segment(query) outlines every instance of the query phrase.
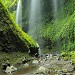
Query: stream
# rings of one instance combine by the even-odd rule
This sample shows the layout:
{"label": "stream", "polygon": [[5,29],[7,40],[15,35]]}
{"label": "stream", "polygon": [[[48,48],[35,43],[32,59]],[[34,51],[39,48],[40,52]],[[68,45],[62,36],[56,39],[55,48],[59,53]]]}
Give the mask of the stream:
{"label": "stream", "polygon": [[33,58],[33,60],[29,62],[28,62],[25,64],[18,64],[14,67],[17,67],[19,69],[17,71],[10,73],[12,74],[8,73],[9,74],[3,73],[1,70],[0,75],[75,75],[75,68],[74,70],[75,66],[71,64],[71,60],[68,60],[66,61],[60,58],[59,59],[59,55],[54,55],[54,56],[49,54],[49,55],[45,57],[46,56],[44,56],[40,58]]}

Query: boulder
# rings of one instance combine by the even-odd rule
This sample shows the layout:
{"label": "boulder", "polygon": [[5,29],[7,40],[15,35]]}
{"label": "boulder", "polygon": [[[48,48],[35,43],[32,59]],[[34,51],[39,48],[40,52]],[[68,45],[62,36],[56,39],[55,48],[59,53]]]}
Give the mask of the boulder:
{"label": "boulder", "polygon": [[47,68],[43,66],[40,66],[37,70],[36,74],[39,74],[42,75],[40,74],[47,75],[50,73],[50,70]]}
{"label": "boulder", "polygon": [[13,66],[7,66],[6,70],[4,71],[7,73],[11,73],[18,70],[17,69],[17,68]]}

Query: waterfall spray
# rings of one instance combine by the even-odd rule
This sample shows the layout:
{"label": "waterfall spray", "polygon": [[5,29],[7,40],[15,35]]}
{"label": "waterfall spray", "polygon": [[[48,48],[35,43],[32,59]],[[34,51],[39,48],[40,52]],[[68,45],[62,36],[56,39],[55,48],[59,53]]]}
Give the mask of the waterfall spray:
{"label": "waterfall spray", "polygon": [[58,17],[58,0],[52,0],[53,10],[53,17],[55,21]]}
{"label": "waterfall spray", "polygon": [[[62,9],[62,6],[64,2],[63,0],[52,0],[52,9],[53,9],[53,19],[56,20],[60,17],[61,14],[64,14],[62,13],[60,14],[60,11],[62,11],[60,9]],[[63,11],[62,12],[63,12]]]}
{"label": "waterfall spray", "polygon": [[[32,35],[32,38],[36,41],[38,40],[36,39],[39,33],[40,33],[41,21],[41,11],[40,0],[31,0],[31,7],[30,14],[29,27],[29,32],[28,33],[31,37]],[[38,31],[39,31],[39,32],[38,33]]]}
{"label": "waterfall spray", "polygon": [[21,0],[18,0],[17,8],[16,15],[16,23],[20,25],[19,26],[22,28],[22,5]]}

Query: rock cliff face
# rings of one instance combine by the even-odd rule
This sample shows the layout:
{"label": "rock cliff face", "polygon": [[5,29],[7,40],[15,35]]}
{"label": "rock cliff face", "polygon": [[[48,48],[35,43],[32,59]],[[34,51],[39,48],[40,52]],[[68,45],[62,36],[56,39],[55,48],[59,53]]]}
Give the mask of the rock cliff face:
{"label": "rock cliff face", "polygon": [[13,20],[11,17],[11,14],[10,16],[9,12],[2,2],[1,0],[0,1],[0,50],[3,51],[26,51],[29,49],[29,45],[30,46],[34,47],[32,48],[36,47],[36,44],[32,38],[24,32],[22,30]]}

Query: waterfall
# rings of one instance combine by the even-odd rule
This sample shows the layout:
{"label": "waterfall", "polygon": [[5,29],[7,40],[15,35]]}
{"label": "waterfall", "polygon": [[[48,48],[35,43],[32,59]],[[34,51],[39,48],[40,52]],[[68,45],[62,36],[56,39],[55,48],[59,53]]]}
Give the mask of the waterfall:
{"label": "waterfall", "polygon": [[55,21],[58,17],[58,0],[52,0],[52,4],[53,10],[53,17]]}
{"label": "waterfall", "polygon": [[[61,13],[60,11],[62,8],[64,1],[62,0],[52,0],[52,4],[53,14],[53,18],[54,20],[58,20],[58,18],[59,18],[62,13],[63,15],[63,9]],[[59,13],[60,13],[60,14],[59,15]]]}
{"label": "waterfall", "polygon": [[30,11],[29,24],[29,28],[28,33],[38,44],[41,43],[41,39],[39,37],[41,34],[42,23],[41,20],[42,17],[41,12],[41,0],[31,0],[31,6]]}
{"label": "waterfall", "polygon": [[31,6],[30,15],[29,19],[30,17],[29,24],[29,31],[28,33],[31,37],[32,35],[32,38],[36,41],[37,41],[37,37],[40,32],[41,22],[41,10],[40,1],[42,0],[31,0]]}
{"label": "waterfall", "polygon": [[19,26],[22,28],[22,5],[21,0],[18,0],[17,8],[16,15],[16,23],[20,25]]}

